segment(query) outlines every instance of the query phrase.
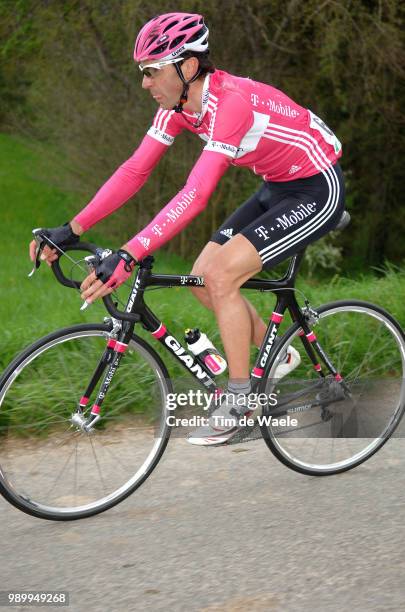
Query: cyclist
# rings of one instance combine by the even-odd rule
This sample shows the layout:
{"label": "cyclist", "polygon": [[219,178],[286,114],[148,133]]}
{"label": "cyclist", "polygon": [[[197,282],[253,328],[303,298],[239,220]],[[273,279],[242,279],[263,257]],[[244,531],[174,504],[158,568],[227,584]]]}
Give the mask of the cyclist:
{"label": "cyclist", "polygon": [[[132,155],[101,188],[90,202],[69,224],[48,230],[50,238],[62,248],[78,240],[80,235],[121,206],[141,188],[160,159],[180,132],[186,129],[198,135],[205,145],[184,186],[150,223],[117,251],[106,257],[82,283],[82,298],[89,303],[109,293],[128,278],[136,262],[155,251],[179,232],[205,208],[218,182],[230,165],[247,167],[264,180],[262,186],[225,221],[213,235],[195,262],[191,273],[204,276],[205,288],[192,288],[195,296],[215,313],[229,365],[229,394],[250,394],[249,371],[249,342],[260,347],[266,327],[253,306],[239,293],[240,285],[265,268],[272,267],[333,229],[344,211],[344,181],[338,161],[342,153],[340,142],[331,130],[311,111],[299,105],[281,91],[269,85],[216,69],[209,56],[207,27],[201,14],[171,13],[155,17],[143,26],[136,39],[134,57],[143,75],[142,86],[159,105],[152,125],[141,143]],[[199,428],[188,440],[193,443],[206,445],[224,443],[239,430],[239,417],[250,412],[248,402],[230,401],[228,396],[213,415],[228,417],[222,422],[212,416],[207,427]],[[281,377],[296,367],[300,360],[299,353],[290,347],[276,374]],[[49,265],[59,255],[47,246],[42,255]],[[31,243],[31,258],[35,244]]]}

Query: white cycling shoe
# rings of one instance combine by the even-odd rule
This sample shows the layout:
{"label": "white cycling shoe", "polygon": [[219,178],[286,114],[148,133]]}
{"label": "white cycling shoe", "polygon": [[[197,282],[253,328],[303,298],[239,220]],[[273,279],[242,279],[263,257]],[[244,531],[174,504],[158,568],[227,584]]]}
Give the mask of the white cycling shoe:
{"label": "white cycling shoe", "polygon": [[223,444],[232,438],[238,432],[245,426],[240,421],[242,417],[250,417],[253,413],[255,407],[234,405],[236,404],[225,396],[228,394],[229,398],[233,395],[229,393],[224,396],[224,399],[221,404],[207,419],[207,424],[200,427],[189,434],[187,441],[194,445],[205,446]]}
{"label": "white cycling shoe", "polygon": [[[248,406],[237,406],[226,400],[212,413],[208,420],[208,424],[200,427],[189,434],[187,440],[190,444],[202,446],[219,445],[227,442],[239,431],[245,427],[245,423],[239,423],[242,417],[251,417],[256,407]],[[301,362],[300,353],[293,347],[289,345],[285,357],[276,369],[274,379],[280,379],[292,372]]]}

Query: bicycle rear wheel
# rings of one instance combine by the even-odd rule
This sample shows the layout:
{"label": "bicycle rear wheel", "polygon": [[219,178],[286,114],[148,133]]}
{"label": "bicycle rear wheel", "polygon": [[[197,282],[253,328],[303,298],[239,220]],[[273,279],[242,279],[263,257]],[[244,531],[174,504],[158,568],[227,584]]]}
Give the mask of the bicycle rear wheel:
{"label": "bicycle rear wheel", "polygon": [[163,454],[170,432],[166,422],[166,396],[172,389],[166,368],[154,350],[140,338],[134,335],[113,379],[108,393],[102,406],[102,414],[92,433],[87,433],[70,421],[105,348],[111,329],[109,325],[88,324],[75,326],[58,331],[43,338],[23,351],[10,365],[0,379],[0,491],[7,500],[21,510],[37,517],[56,520],[70,520],[82,518],[107,510],[127,497],[149,476]]}
{"label": "bicycle rear wheel", "polygon": [[[358,465],[370,457],[384,444],[397,428],[405,408],[405,338],[401,327],[386,311],[372,304],[355,300],[330,303],[317,309],[318,321],[313,320],[315,337],[339,374],[334,376],[327,368],[322,354],[317,354],[319,366],[315,367],[304,347],[302,332],[297,324],[293,325],[281,339],[279,348],[261,384],[261,393],[277,393],[277,406],[264,410],[265,420],[261,427],[263,437],[273,454],[288,467],[303,473],[313,475],[327,475],[346,471]],[[301,363],[288,376],[278,381],[274,379],[276,367],[289,345],[300,351]],[[316,351],[316,343],[310,343],[311,347]]]}

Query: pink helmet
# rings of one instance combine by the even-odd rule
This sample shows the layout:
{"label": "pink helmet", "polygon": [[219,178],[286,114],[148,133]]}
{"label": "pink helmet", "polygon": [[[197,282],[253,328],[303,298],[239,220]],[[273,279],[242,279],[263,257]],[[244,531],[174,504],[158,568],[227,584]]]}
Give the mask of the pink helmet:
{"label": "pink helmet", "polygon": [[137,36],[134,52],[134,60],[139,63],[148,59],[152,59],[169,63],[180,58],[182,52],[187,51],[203,52],[208,50],[208,39],[209,31],[202,16],[198,14],[182,13],[169,13],[157,16],[145,24]]}

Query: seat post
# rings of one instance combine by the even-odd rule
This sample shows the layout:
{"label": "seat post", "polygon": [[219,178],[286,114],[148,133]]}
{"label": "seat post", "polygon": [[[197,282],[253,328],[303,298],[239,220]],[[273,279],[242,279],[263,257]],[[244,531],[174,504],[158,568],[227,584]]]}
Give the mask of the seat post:
{"label": "seat post", "polygon": [[290,261],[289,267],[283,280],[290,281],[294,282],[300,266],[302,262],[306,249],[306,247],[300,251],[293,256]]}

